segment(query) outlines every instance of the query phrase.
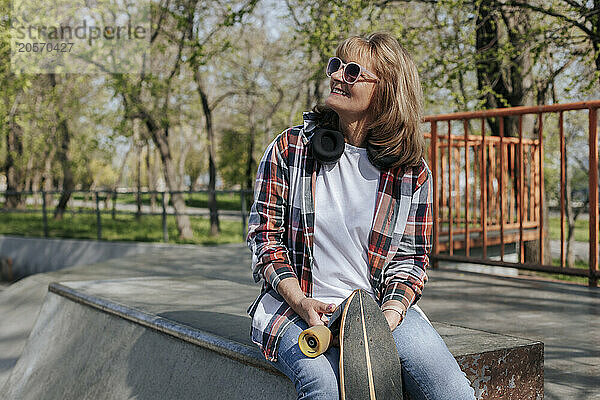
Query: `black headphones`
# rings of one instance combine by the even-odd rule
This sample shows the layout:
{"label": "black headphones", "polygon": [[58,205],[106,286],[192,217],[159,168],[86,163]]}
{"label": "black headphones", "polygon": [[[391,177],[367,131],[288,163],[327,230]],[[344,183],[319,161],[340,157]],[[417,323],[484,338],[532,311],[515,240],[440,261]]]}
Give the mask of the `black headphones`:
{"label": "black headphones", "polygon": [[[311,145],[313,157],[322,163],[331,164],[337,162],[343,153],[345,148],[345,142],[343,134],[339,131],[323,128],[317,128],[311,139]],[[387,169],[397,162],[399,157],[394,155],[382,156],[380,155],[383,149],[383,146],[374,146],[367,143],[367,154],[370,162],[379,169]]]}

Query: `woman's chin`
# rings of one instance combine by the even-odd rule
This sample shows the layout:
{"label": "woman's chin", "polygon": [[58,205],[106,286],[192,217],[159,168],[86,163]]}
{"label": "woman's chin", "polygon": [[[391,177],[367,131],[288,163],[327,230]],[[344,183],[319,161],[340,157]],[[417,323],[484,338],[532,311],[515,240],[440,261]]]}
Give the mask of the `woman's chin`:
{"label": "woman's chin", "polygon": [[343,107],[340,100],[341,100],[339,95],[331,94],[325,99],[325,105],[337,112],[340,111]]}

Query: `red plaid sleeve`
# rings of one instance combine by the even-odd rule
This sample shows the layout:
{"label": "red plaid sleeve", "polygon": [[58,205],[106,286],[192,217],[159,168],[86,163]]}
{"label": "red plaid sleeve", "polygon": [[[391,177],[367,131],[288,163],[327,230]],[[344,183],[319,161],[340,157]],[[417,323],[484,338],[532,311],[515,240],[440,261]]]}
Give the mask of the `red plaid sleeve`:
{"label": "red plaid sleeve", "polygon": [[289,174],[287,162],[288,146],[287,131],[278,136],[267,148],[259,164],[255,185],[254,200],[250,213],[248,224],[247,242],[252,252],[252,268],[254,280],[258,282],[262,279],[276,290],[280,281],[289,277],[297,277],[291,265],[286,240],[286,214],[289,184]]}
{"label": "red plaid sleeve", "polygon": [[432,211],[432,180],[430,170],[425,166],[415,178],[415,190],[412,197],[411,205],[404,233],[396,253],[385,271],[384,292],[382,303],[382,310],[393,309],[403,316],[408,308],[421,297],[423,288],[427,280],[426,271],[429,265],[429,254],[432,246],[431,242],[433,222]]}

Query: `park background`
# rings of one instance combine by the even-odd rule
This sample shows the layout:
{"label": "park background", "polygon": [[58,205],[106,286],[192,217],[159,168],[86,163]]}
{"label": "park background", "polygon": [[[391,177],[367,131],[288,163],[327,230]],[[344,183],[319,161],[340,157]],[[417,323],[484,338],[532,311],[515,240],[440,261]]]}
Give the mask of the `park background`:
{"label": "park background", "polygon": [[[163,241],[206,244],[241,242],[245,236],[245,216],[250,207],[257,163],[269,142],[285,128],[301,123],[302,115],[326,96],[329,82],[323,71],[337,44],[349,35],[385,31],[392,32],[416,60],[424,90],[426,115],[464,111],[575,102],[599,98],[600,66],[600,2],[567,0],[539,1],[453,0],[423,1],[169,1],[151,2],[150,66],[141,73],[66,74],[59,71],[43,74],[15,74],[11,68],[8,32],[10,3],[1,1],[0,60],[0,146],[1,234],[129,241]],[[586,213],[589,201],[588,178],[588,122],[586,112],[565,113],[567,266],[587,268],[588,262],[576,259],[572,243],[589,241]],[[548,238],[560,240],[560,219],[556,213],[560,198],[560,146],[556,122],[544,124],[544,183]],[[506,125],[505,136],[517,136],[515,125]],[[498,127],[489,121],[489,134],[498,136]],[[536,128],[532,124],[529,135],[533,138]]]}
{"label": "park background", "polygon": [[[457,359],[474,359],[468,370],[478,398],[598,399],[600,368],[598,263],[597,203],[596,145],[600,71],[600,0],[342,1],[256,0],[148,1],[151,18],[145,64],[127,73],[113,67],[126,56],[138,57],[126,47],[108,55],[96,73],[77,73],[70,65],[29,74],[18,73],[11,57],[11,1],[0,1],[0,398],[62,399],[67,398],[239,398],[240,391],[283,390],[292,399],[294,387],[268,365],[248,335],[250,321],[245,310],[260,291],[250,272],[251,255],[243,242],[257,164],[267,144],[328,94],[325,64],[339,41],[351,35],[388,30],[415,57],[425,93],[425,133],[431,137],[428,157],[438,183],[434,205],[434,245],[426,290],[419,304],[434,324],[445,327],[442,334]],[[570,275],[521,276],[538,272],[551,264]],[[515,227],[529,221],[516,211],[515,204],[536,220],[515,236]],[[441,114],[468,111],[471,119],[436,120]],[[508,154],[514,165],[498,175],[502,161],[502,154]],[[514,168],[515,154],[525,152],[526,167]],[[522,263],[524,232],[532,250]],[[24,0],[38,15],[44,4]],[[520,106],[531,106],[529,113],[514,117]],[[115,1],[136,8],[143,0]],[[103,1],[75,1],[88,8]],[[523,184],[516,185],[517,175],[530,174]],[[467,245],[459,249],[461,228]],[[490,240],[485,259],[485,229]],[[48,9],[67,0],[52,0]],[[475,245],[481,232],[484,246]]]}

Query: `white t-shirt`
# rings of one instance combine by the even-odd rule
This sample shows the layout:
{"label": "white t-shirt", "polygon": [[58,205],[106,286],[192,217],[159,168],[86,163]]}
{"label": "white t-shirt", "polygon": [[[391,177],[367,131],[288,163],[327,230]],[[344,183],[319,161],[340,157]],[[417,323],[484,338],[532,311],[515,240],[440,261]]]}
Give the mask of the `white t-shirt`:
{"label": "white t-shirt", "polygon": [[329,165],[323,164],[316,178],[315,195],[315,216],[312,277],[313,281],[313,298],[324,302],[338,305],[356,289],[364,289],[374,298],[374,293],[369,281],[370,275],[367,254],[369,235],[372,225],[380,173],[368,160],[366,149],[353,146],[346,142],[344,153],[336,164]]}

